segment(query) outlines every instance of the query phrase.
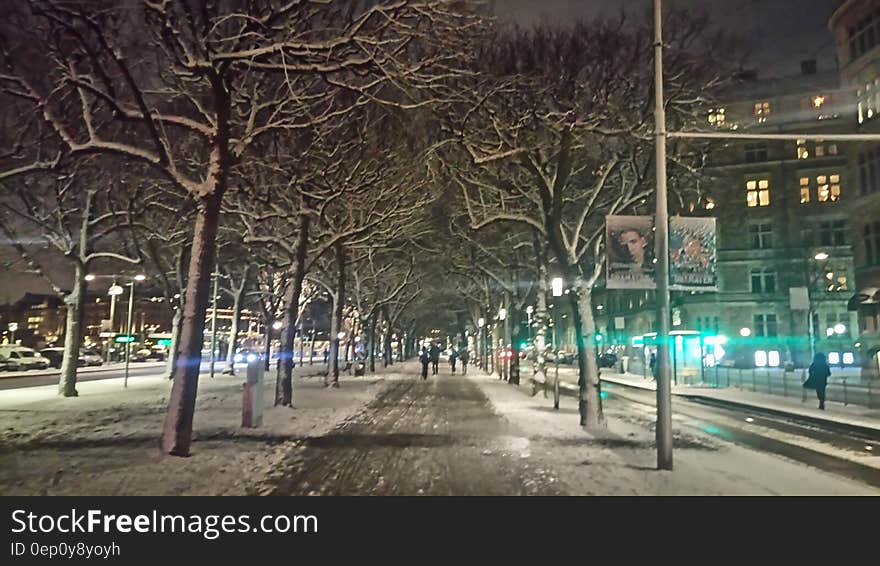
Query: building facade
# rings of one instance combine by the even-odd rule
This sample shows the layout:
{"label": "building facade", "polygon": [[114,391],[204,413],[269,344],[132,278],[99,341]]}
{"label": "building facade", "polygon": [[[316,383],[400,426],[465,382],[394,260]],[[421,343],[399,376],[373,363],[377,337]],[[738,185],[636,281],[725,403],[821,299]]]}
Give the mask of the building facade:
{"label": "building facade", "polygon": [[[880,279],[880,142],[852,142],[850,151],[849,174],[855,188],[849,219],[853,242],[855,277],[855,291],[849,306],[858,316],[859,334],[857,343],[864,377],[880,378]],[[830,19],[829,26],[835,39],[841,83],[851,91],[853,99],[847,119],[859,133],[880,134],[880,33],[880,0],[848,0],[840,4]]]}

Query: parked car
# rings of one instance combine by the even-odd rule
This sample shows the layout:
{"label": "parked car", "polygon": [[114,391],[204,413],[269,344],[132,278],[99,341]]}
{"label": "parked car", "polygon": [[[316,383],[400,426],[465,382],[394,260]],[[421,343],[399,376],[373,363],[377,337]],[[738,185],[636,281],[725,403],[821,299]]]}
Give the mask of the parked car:
{"label": "parked car", "polygon": [[152,348],[141,348],[132,353],[132,361],[140,362],[144,362],[152,360],[157,361],[163,361],[166,359],[167,355],[163,347],[154,347]]}
{"label": "parked car", "polygon": [[86,365],[91,366],[98,366],[103,365],[104,361],[101,355],[96,351],[92,349],[85,349],[80,351],[80,355],[84,360]]}
{"label": "parked car", "polygon": [[49,360],[38,353],[33,349],[20,346],[2,345],[0,348],[0,356],[6,363],[6,371],[17,371],[35,369],[47,369],[49,366]]}
{"label": "parked car", "polygon": [[598,360],[599,364],[599,367],[608,368],[614,367],[617,363],[618,359],[617,355],[611,352],[605,352],[600,355]]}
{"label": "parked car", "polygon": [[[40,354],[48,360],[50,367],[60,369],[63,361],[64,349],[60,347],[53,347],[49,348],[46,348],[40,351]],[[80,353],[77,360],[77,366],[80,367],[87,365],[85,357]]]}

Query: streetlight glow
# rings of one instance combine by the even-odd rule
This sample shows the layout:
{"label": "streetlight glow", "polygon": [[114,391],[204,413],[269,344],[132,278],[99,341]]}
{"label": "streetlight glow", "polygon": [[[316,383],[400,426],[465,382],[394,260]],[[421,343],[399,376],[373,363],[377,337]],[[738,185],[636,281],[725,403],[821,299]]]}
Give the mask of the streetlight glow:
{"label": "streetlight glow", "polygon": [[746,327],[744,327],[740,329],[740,335],[743,337],[747,337],[751,335],[751,329]]}
{"label": "streetlight glow", "polygon": [[281,329],[283,325],[282,321],[274,321],[272,325],[273,329],[278,330],[280,330]]}
{"label": "streetlight glow", "polygon": [[345,332],[340,332],[337,334],[337,338],[340,340],[342,340],[345,336]]}
{"label": "streetlight glow", "polygon": [[814,257],[814,259],[821,261],[827,260],[829,258],[829,254],[825,252],[818,252]]}
{"label": "streetlight glow", "polygon": [[84,276],[85,281],[94,281],[95,279],[95,275],[93,274],[88,274]]}
{"label": "streetlight glow", "polygon": [[147,277],[143,274],[138,274],[134,276],[134,280],[140,282],[144,281],[146,278]]}
{"label": "streetlight glow", "polygon": [[485,319],[481,317],[482,318],[479,318],[477,323],[478,325],[478,327],[483,328],[485,325]]}
{"label": "streetlight glow", "polygon": [[503,307],[499,309],[498,314],[499,320],[505,320],[507,315],[507,309]]}
{"label": "streetlight glow", "polygon": [[122,287],[114,283],[108,290],[108,295],[113,296],[117,296],[122,295],[124,291]]}
{"label": "streetlight glow", "polygon": [[839,323],[834,326],[834,332],[839,335],[843,335],[846,331],[846,327],[843,323]]}

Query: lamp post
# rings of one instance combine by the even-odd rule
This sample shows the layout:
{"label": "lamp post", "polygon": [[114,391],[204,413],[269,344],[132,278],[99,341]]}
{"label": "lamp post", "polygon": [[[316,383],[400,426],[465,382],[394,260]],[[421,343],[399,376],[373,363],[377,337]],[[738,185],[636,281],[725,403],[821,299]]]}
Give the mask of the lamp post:
{"label": "lamp post", "polygon": [[485,318],[480,317],[477,322],[478,327],[479,331],[478,339],[479,343],[479,360],[481,368],[485,371],[486,370],[485,355],[485,350],[486,350],[484,341],[485,335]]}
{"label": "lamp post", "polygon": [[655,105],[656,197],[655,232],[657,247],[657,284],[658,354],[657,358],[658,374],[656,393],[657,412],[656,435],[657,457],[657,467],[661,470],[671,470],[673,466],[673,450],[672,439],[669,337],[670,328],[669,259],[668,211],[667,197],[666,144],[667,140],[663,72],[662,0],[654,0],[654,42],[655,58],[654,63]]}
{"label": "lamp post", "polygon": [[219,273],[215,271],[212,275],[213,279],[212,312],[212,317],[211,330],[212,336],[211,343],[210,366],[210,377],[213,378],[215,373],[215,358],[217,334],[217,302]]}
{"label": "lamp post", "polygon": [[501,329],[502,337],[500,341],[500,361],[499,359],[500,367],[500,377],[506,381],[508,378],[508,365],[506,357],[507,352],[506,349],[507,339],[508,341],[506,320],[507,318],[507,309],[502,306],[498,312],[498,318],[501,325]]}
{"label": "lamp post", "polygon": [[534,311],[533,306],[529,305],[526,310],[527,315],[528,329],[528,337],[530,344],[532,339],[532,315]]}
{"label": "lamp post", "polygon": [[[807,294],[808,307],[807,311],[808,321],[808,329],[810,352],[810,361],[815,357],[816,347],[816,331],[814,319],[815,315],[813,296],[813,289],[820,278],[819,270],[814,268],[810,270],[808,277]],[[813,259],[817,262],[814,266],[818,266],[818,262],[826,262],[831,256],[825,252],[819,252],[814,255]]]}
{"label": "lamp post", "polygon": [[8,323],[8,329],[10,332],[10,343],[13,344],[15,343],[14,338],[15,331],[18,329],[18,323],[16,322],[12,322]]}
{"label": "lamp post", "polygon": [[128,284],[130,288],[128,308],[127,319],[126,342],[125,367],[124,374],[124,387],[127,388],[127,385],[129,373],[130,355],[132,336],[132,326],[133,300],[135,289],[135,283],[146,280],[146,276],[142,274],[137,274]]}
{"label": "lamp post", "polygon": [[[115,309],[116,297],[120,295],[124,292],[124,289],[120,286],[115,281],[108,290],[108,294],[111,298],[110,305],[110,321],[111,333],[116,333],[115,324]],[[110,348],[108,345],[107,352],[107,361],[110,362]],[[116,342],[111,342],[111,344]]]}

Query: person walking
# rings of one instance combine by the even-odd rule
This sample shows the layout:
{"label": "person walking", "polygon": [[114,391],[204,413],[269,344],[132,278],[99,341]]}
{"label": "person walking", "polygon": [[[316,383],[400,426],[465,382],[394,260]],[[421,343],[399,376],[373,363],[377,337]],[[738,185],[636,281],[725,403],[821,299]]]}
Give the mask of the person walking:
{"label": "person walking", "polygon": [[808,372],[808,378],[803,385],[806,388],[815,390],[819,403],[819,410],[825,410],[825,404],[827,381],[831,374],[825,355],[821,353],[816,353],[812,363],[809,367]]}
{"label": "person walking", "polygon": [[659,365],[657,362],[657,354],[652,352],[650,356],[649,365],[652,375],[655,381],[657,380],[659,371]]}
{"label": "person walking", "polygon": [[439,372],[439,368],[440,348],[436,343],[432,343],[429,352],[430,359],[432,366],[432,375],[437,375]]}
{"label": "person walking", "polygon": [[449,358],[449,362],[451,366],[451,373],[454,375],[456,372],[456,365],[458,357],[458,353],[453,349],[450,354]]}
{"label": "person walking", "polygon": [[462,350],[459,356],[461,362],[462,368],[462,375],[467,375],[467,369],[469,358],[469,354],[467,348]]}
{"label": "person walking", "polygon": [[421,365],[421,376],[423,380],[426,380],[428,375],[428,366],[430,359],[429,353],[425,347],[423,347],[419,358]]}

